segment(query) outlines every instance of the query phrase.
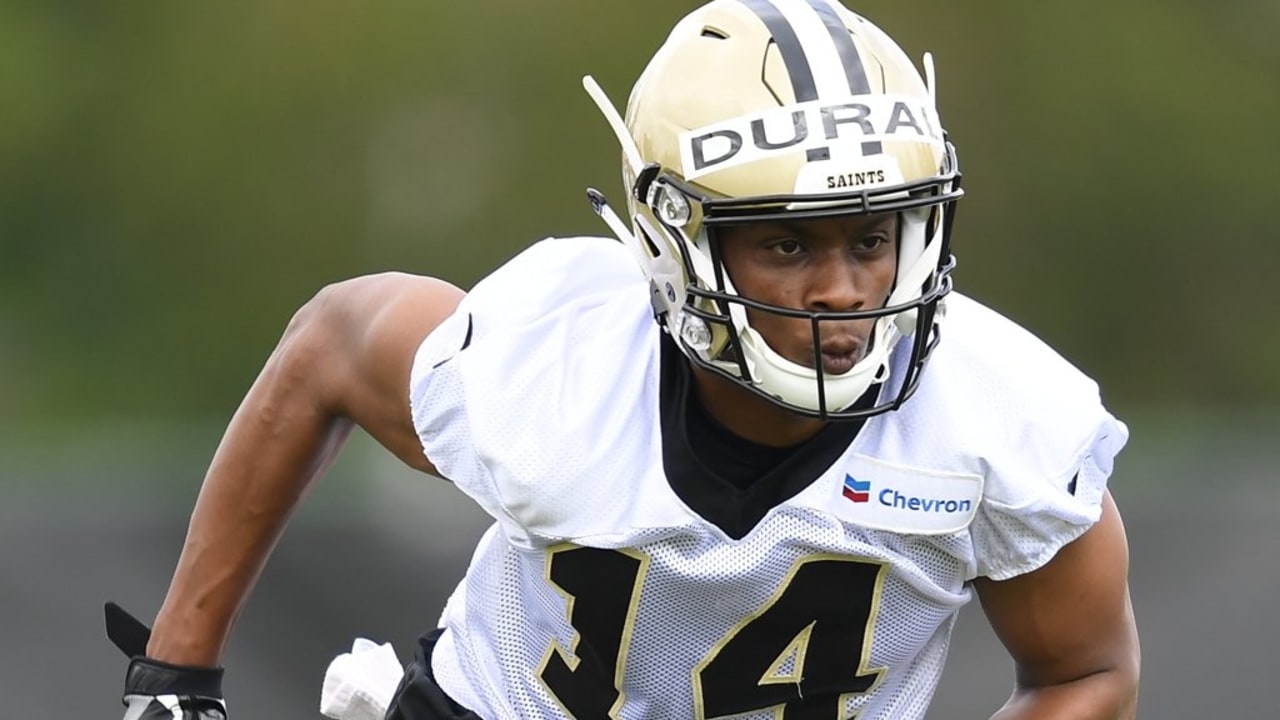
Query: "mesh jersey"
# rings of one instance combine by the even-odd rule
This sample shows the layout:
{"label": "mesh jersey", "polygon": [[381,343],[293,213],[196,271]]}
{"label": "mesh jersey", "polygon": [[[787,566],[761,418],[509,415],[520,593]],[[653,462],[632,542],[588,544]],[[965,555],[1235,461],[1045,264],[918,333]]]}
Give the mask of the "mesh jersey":
{"label": "mesh jersey", "polygon": [[446,629],[431,661],[438,683],[456,700],[485,718],[831,718],[921,718],[939,679],[957,610],[970,598],[967,582],[978,576],[1005,579],[1037,568],[1096,521],[1113,457],[1125,443],[1128,430],[1102,407],[1096,385],[1026,331],[961,294],[949,296],[944,335],[914,397],[899,410],[870,418],[841,457],[796,494],[770,510],[749,533],[736,541],[682,503],[664,476],[659,408],[659,332],[651,316],[647,284],[623,245],[597,237],[539,242],[482,281],[419,349],[411,379],[411,411],[426,453],[439,470],[495,517],[440,621]]}

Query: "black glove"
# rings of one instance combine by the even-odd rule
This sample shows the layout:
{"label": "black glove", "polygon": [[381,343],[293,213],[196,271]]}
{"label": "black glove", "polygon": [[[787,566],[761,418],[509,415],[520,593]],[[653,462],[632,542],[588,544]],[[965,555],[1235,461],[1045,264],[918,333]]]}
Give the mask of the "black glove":
{"label": "black glove", "polygon": [[125,717],[129,720],[226,720],[227,712],[221,689],[222,667],[195,667],[174,665],[145,657],[146,646],[150,636],[150,629],[116,604],[108,602],[105,607],[106,631],[109,639],[131,659],[126,676],[123,702],[126,708]]}

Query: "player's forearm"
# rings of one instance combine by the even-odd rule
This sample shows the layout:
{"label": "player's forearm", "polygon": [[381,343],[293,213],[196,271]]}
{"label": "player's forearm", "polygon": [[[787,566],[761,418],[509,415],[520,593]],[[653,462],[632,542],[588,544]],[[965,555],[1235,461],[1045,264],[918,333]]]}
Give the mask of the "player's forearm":
{"label": "player's forearm", "polygon": [[1038,687],[1019,687],[1003,708],[993,716],[993,720],[1132,720],[1136,713],[1138,678],[1136,669],[1132,671],[1115,670],[1096,673],[1067,683]]}
{"label": "player's forearm", "polygon": [[147,648],[150,657],[184,665],[216,665],[236,617],[292,512],[312,480],[325,469],[349,433],[352,423],[326,409],[314,389],[317,380],[303,339],[287,334],[234,416],[210,466],[195,507],[179,562]]}

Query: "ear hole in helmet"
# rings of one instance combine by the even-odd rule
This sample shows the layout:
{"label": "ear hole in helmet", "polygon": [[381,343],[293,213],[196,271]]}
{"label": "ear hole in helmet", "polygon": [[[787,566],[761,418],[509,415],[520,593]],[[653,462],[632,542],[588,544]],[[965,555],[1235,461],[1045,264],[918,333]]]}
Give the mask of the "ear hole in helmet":
{"label": "ear hole in helmet", "polygon": [[710,26],[704,26],[701,32],[701,37],[725,40],[729,38],[728,33],[718,28]]}
{"label": "ear hole in helmet", "polygon": [[658,247],[650,235],[647,229],[641,226],[638,234],[640,238],[644,243],[647,250],[650,256],[655,259],[659,257],[660,252]]}

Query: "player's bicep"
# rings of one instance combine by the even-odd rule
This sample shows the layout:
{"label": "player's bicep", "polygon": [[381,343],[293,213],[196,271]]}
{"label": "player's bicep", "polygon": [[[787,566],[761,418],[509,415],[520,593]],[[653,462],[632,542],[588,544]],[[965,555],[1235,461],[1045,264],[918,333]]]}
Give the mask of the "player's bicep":
{"label": "player's bicep", "polygon": [[1104,496],[1101,520],[1079,538],[1061,549],[1050,563],[1032,572],[1002,582],[979,578],[974,585],[991,625],[1016,662],[1019,684],[1025,687],[1039,687],[1064,683],[1102,672],[1137,673],[1138,641],[1128,591],[1128,549],[1122,521],[1109,493]]}
{"label": "player's bicep", "polygon": [[409,404],[409,379],[415,354],[423,339],[455,310],[464,293],[452,284],[433,278],[397,273],[386,273],[353,279],[326,288],[317,299],[323,311],[328,350],[342,360],[332,365],[334,376],[326,385],[333,390],[326,399],[336,412],[352,419],[375,439],[412,467],[431,473],[436,471],[424,454],[413,424]]}

